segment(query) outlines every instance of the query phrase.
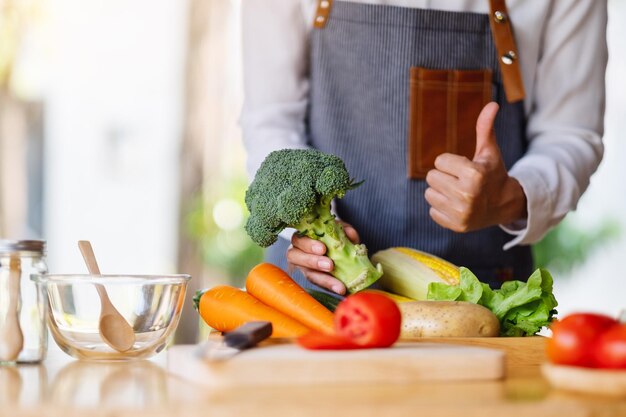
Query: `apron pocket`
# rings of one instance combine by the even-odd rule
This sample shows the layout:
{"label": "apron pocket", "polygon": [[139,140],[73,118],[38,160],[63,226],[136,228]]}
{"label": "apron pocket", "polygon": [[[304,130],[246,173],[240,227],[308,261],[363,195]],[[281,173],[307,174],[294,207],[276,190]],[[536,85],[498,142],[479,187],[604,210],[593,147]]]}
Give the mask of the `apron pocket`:
{"label": "apron pocket", "polygon": [[492,100],[492,70],[432,70],[419,67],[410,67],[410,74],[408,147],[407,152],[407,174],[410,179],[424,179],[428,171],[434,168],[434,162],[437,156],[443,153],[452,153],[465,156],[472,160],[475,150],[475,127],[477,118],[484,105]]}

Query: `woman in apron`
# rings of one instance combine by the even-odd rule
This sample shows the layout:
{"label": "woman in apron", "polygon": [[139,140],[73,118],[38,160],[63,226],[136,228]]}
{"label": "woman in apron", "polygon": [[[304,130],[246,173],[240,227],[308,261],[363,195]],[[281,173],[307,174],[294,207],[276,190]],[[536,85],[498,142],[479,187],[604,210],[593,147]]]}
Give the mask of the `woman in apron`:
{"label": "woman in apron", "polygon": [[[539,239],[575,205],[602,157],[602,134],[606,4],[586,0],[585,9],[570,12],[583,15],[576,30],[588,30],[598,43],[585,60],[587,87],[580,81],[561,86],[554,99],[536,89],[547,82],[555,82],[540,55],[557,47],[548,44],[556,5],[539,11],[535,7],[514,2],[516,8],[534,8],[538,20],[533,31],[546,31],[527,45],[536,46],[533,77],[524,75],[520,57],[533,56],[517,48],[511,17],[503,0],[484,0],[488,13],[409,7],[426,1],[244,1],[244,64],[246,66],[246,106],[242,118],[244,138],[253,159],[262,159],[272,149],[309,146],[342,157],[351,176],[365,184],[335,202],[336,215],[351,226],[349,236],[364,242],[371,253],[393,246],[406,246],[428,252],[469,268],[483,281],[497,288],[505,279],[527,279],[533,264],[529,243]],[[293,48],[297,42],[304,42],[307,57],[294,65],[298,54],[283,53],[283,59],[271,62],[272,52],[251,49],[250,26],[262,27],[263,10],[272,4],[314,3],[313,28],[286,34],[272,48]],[[291,240],[281,239],[267,251],[267,260],[284,268],[291,262],[306,276],[294,275],[302,286],[311,282],[339,293],[346,289],[327,273],[333,269],[319,242],[295,235]],[[260,62],[267,67],[266,77],[289,68],[294,75],[283,80],[282,88],[297,92],[290,108],[281,105],[281,92],[265,108],[250,73],[264,70],[254,63]],[[591,99],[584,110],[564,101],[575,91],[577,99]],[[280,140],[285,120],[300,120],[292,125],[292,134]],[[558,67],[579,62],[557,50],[563,62],[551,64]],[[278,32],[285,10],[274,9],[275,29]],[[550,108],[554,119],[541,120],[541,109]],[[524,80],[532,79],[530,98],[525,92]],[[561,114],[550,106],[570,106]],[[255,133],[255,129],[272,126],[266,133]],[[561,39],[560,47],[573,48]],[[586,28],[599,21],[600,28]],[[440,2],[464,4],[480,2]]]}

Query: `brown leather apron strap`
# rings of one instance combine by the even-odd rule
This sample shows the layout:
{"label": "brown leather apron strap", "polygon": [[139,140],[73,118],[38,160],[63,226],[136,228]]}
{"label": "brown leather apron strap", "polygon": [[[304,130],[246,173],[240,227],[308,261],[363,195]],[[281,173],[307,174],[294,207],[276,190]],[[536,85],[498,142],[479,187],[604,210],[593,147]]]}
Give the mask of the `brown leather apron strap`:
{"label": "brown leather apron strap", "polygon": [[314,21],[314,28],[324,28],[329,17],[332,5],[332,0],[318,0],[318,5],[315,16]]}
{"label": "brown leather apron strap", "polygon": [[[503,80],[507,100],[510,104],[524,99],[525,93],[519,61],[519,56],[512,30],[505,0],[490,0],[490,24],[492,33],[499,58],[499,64]],[[324,28],[329,18],[332,6],[333,0],[318,0],[318,4],[314,20],[314,27],[319,29]]]}
{"label": "brown leather apron strap", "polygon": [[505,0],[490,0],[490,24],[493,37],[499,58],[499,64],[501,72],[507,100],[510,104],[524,99],[525,94],[519,61],[519,56],[512,30]]}

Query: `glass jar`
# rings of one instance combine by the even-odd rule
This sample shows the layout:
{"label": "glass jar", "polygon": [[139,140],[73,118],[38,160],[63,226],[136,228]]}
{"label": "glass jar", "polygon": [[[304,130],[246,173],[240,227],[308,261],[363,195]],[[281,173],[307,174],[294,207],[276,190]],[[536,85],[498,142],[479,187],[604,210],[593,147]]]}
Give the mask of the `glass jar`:
{"label": "glass jar", "polygon": [[41,286],[37,286],[31,279],[31,275],[38,275],[47,273],[47,267],[45,259],[45,241],[33,240],[0,240],[0,364],[31,363],[37,363],[44,359],[47,348],[47,331],[45,323],[45,295]]}

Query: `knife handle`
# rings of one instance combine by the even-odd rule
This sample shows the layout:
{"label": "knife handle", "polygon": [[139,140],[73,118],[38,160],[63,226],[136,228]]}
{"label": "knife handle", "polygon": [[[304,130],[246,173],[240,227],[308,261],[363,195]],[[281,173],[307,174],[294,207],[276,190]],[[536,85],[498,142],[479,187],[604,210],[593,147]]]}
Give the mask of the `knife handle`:
{"label": "knife handle", "polygon": [[256,321],[254,322],[249,322],[224,335],[224,342],[227,346],[239,349],[245,349],[250,348],[256,345],[260,342],[270,337],[272,333],[272,326],[271,322],[265,321]]}

